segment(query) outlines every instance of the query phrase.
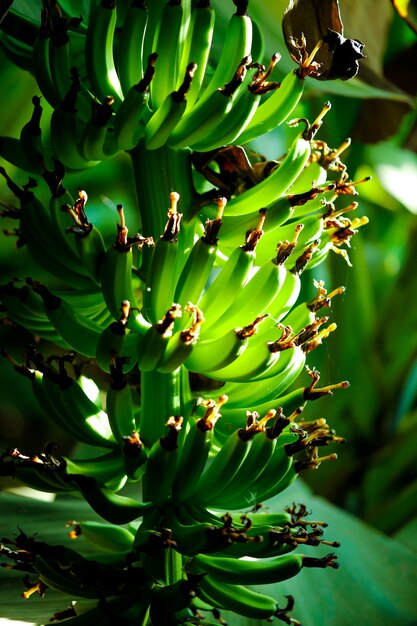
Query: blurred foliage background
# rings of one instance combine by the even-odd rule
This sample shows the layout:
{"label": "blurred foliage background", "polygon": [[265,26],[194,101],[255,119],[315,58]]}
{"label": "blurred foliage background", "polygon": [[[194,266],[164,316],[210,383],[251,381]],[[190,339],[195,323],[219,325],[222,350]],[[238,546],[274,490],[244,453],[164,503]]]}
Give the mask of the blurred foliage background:
{"label": "blurred foliage background", "polygon": [[[417,276],[415,255],[417,231],[417,70],[417,34],[395,11],[395,1],[339,0],[346,36],[363,41],[367,58],[361,63],[359,78],[347,83],[309,80],[309,89],[295,116],[314,117],[328,98],[333,105],[319,136],[335,148],[348,136],[353,140],[345,159],[352,181],[371,175],[373,180],[359,187],[359,212],[371,221],[354,240],[349,256],[353,269],[339,256],[333,255],[311,275],[310,288],[313,296],[313,278],[324,281],[329,291],[340,285],[346,286],[345,294],[334,299],[330,315],[339,327],[311,357],[310,364],[322,372],[321,385],[348,379],[351,389],[310,404],[306,416],[325,417],[347,440],[336,463],[326,464],[309,478],[309,486],[298,487],[302,496],[310,487],[317,496],[305,497],[315,512],[330,520],[335,538],[345,539],[345,569],[333,575],[326,592],[339,607],[323,621],[321,599],[324,594],[310,584],[308,576],[285,585],[289,592],[301,584],[304,597],[297,619],[305,618],[305,625],[386,624],[410,626],[417,624],[417,610],[412,604],[417,558]],[[46,440],[57,440],[64,454],[76,444],[54,429],[31,398],[28,380],[16,375],[5,359],[0,359],[0,448],[19,446],[30,440],[31,449],[42,448]],[[89,189],[93,219],[104,228],[103,210],[113,211],[116,202],[125,204],[133,229],[138,226],[128,164],[121,156],[75,178],[72,185]],[[36,86],[29,73],[11,63],[4,51],[0,51],[0,79],[2,87],[2,110],[0,135],[17,136],[22,124],[30,118]],[[275,77],[283,76],[292,66],[280,28],[287,0],[266,0],[250,3],[250,11],[264,32],[266,58],[276,51],[283,53]],[[17,250],[15,237],[2,235],[0,249],[1,283],[17,277],[42,275],[23,247]],[[20,360],[22,344],[33,339],[22,329],[5,323],[0,328],[0,347]],[[253,141],[252,148],[269,158],[279,158],[287,144],[284,128]],[[219,48],[231,9],[228,2],[212,2],[222,16],[217,33]],[[360,593],[364,611],[359,615],[346,599]],[[14,203],[4,184],[0,190],[1,207]],[[3,218],[2,231],[14,229],[13,221]],[[22,175],[8,167],[10,174],[22,182]],[[366,552],[367,563],[357,563]],[[310,606],[310,614],[304,617],[305,606]],[[413,3],[402,3],[411,11]],[[296,491],[287,496],[297,500]]]}

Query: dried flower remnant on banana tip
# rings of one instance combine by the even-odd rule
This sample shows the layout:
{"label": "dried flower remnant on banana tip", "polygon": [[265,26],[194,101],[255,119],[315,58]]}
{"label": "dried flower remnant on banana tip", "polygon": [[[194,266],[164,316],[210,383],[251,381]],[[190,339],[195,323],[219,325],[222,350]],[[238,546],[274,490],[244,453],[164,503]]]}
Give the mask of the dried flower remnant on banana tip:
{"label": "dried flower remnant on banana tip", "polygon": [[310,75],[319,80],[333,80],[337,79],[348,80],[356,76],[359,70],[359,60],[366,57],[363,53],[364,44],[358,40],[345,38],[343,34],[343,25],[340,14],[338,0],[333,0],[329,2],[320,2],[316,0],[291,0],[283,18],[282,24],[285,41],[291,55],[297,62],[306,54],[306,49],[313,49],[316,66],[316,72]]}

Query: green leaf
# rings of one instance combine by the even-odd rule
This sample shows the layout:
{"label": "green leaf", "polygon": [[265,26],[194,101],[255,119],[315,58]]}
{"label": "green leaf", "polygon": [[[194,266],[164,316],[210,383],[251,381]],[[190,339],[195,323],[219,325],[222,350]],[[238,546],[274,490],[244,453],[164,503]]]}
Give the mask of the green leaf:
{"label": "green leaf", "polygon": [[[372,626],[387,624],[398,626],[410,626],[417,621],[417,605],[415,601],[415,573],[417,565],[417,554],[398,541],[384,536],[335,506],[312,494],[301,481],[297,481],[288,491],[267,503],[270,510],[278,510],[293,501],[305,503],[312,512],[311,519],[327,521],[329,525],[325,533],[325,539],[341,541],[341,546],[337,551],[340,568],[336,570],[306,569],[294,578],[276,585],[255,587],[260,591],[274,596],[281,606],[285,606],[285,595],[292,595],[295,599],[295,607],[291,615],[306,626],[350,626],[354,624]],[[223,614],[230,626],[255,625],[252,621]],[[321,556],[337,550],[324,547],[299,550],[313,556]]]}

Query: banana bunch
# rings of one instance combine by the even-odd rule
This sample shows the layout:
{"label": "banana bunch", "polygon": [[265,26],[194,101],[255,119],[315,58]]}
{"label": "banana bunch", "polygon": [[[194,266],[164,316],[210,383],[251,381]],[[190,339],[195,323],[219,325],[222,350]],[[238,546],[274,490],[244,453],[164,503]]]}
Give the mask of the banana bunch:
{"label": "banana bunch", "polygon": [[[24,54],[26,67],[31,70],[44,97],[54,110],[50,122],[52,145],[48,146],[37,129],[25,128],[19,144],[6,137],[2,142],[2,156],[19,167],[30,166],[30,172],[42,173],[46,162],[56,155],[69,170],[89,168],[123,150],[132,150],[142,138],[150,151],[166,145],[176,149],[186,147],[206,151],[236,141],[244,143],[284,122],[300,100],[306,76],[315,71],[314,59],[305,54],[299,69],[290,72],[281,84],[268,80],[281,55],[275,53],[267,69],[262,64],[263,41],[259,29],[247,13],[248,0],[236,0],[236,12],[230,18],[220,55],[215,59],[212,43],[215,30],[216,14],[209,1],[172,0],[151,3],[139,2],[126,3],[113,0],[92,1],[88,23],[56,4],[46,3],[38,24],[12,9],[9,15],[15,26],[12,34],[2,34],[1,44],[19,66]],[[268,100],[262,97],[270,93]]]}
{"label": "banana bunch", "polygon": [[[327,102],[315,120],[291,119],[287,124],[294,134],[287,152],[276,162],[245,152],[243,145],[289,120],[303,93],[305,80],[320,71],[314,55],[323,42],[295,42],[298,66],[278,83],[272,79],[280,56],[276,52],[265,67],[262,34],[248,14],[248,0],[236,0],[220,52],[212,45],[217,14],[208,0],[100,1],[86,2],[87,21],[73,15],[75,3],[43,1],[39,24],[11,7],[0,27],[0,44],[17,64],[32,72],[51,112],[47,120],[40,95],[33,96],[31,118],[24,121],[19,137],[0,137],[0,157],[29,176],[22,185],[1,166],[0,174],[17,203],[5,206],[2,215],[16,220],[17,246],[26,246],[33,266],[26,277],[14,277],[0,285],[2,318],[25,329],[29,335],[22,364],[3,352],[17,372],[29,379],[32,393],[47,417],[88,451],[59,457],[57,444],[48,444],[41,452],[27,453],[11,447],[0,456],[0,472],[42,492],[80,495],[103,521],[71,520],[70,537],[80,545],[89,541],[94,559],[60,546],[50,546],[21,533],[14,541],[4,540],[0,552],[10,567],[38,577],[32,585],[27,577],[25,597],[51,589],[71,595],[72,605],[52,618],[70,624],[212,624],[224,609],[249,618],[298,623],[290,614],[294,600],[281,607],[281,599],[252,590],[252,584],[274,584],[296,575],[305,567],[337,568],[335,554],[317,558],[296,551],[301,546],[339,545],[323,538],[324,522],[307,522],[305,505],[269,512],[268,501],[289,487],[301,472],[337,458],[335,452],[320,454],[322,447],[344,442],[322,418],[302,420],[305,404],[349,385],[344,381],[319,388],[319,373],[307,363],[311,353],[336,327],[323,312],[344,287],[328,292],[323,281],[313,281],[318,294],[308,302],[301,297],[305,276],[333,250],[350,263],[346,248],[366,217],[346,218],[359,204],[336,207],[340,197],[358,194],[341,159],[350,139],[334,150],[316,136],[331,105]],[[123,205],[118,203],[112,240],[91,220],[87,182],[74,190],[74,178],[123,151],[127,152],[132,168],[141,233],[131,234]],[[80,374],[86,362],[92,366],[91,378]],[[306,371],[308,384],[297,382]]]}

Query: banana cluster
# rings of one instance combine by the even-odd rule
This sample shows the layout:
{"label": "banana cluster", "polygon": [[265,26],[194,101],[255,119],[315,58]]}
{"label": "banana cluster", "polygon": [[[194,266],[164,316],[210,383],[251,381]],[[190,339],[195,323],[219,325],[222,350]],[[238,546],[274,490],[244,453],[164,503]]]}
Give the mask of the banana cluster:
{"label": "banana cluster", "polygon": [[[339,545],[322,539],[324,522],[307,522],[305,506],[293,506],[284,512],[267,512],[268,500],[286,489],[301,472],[337,458],[335,453],[319,454],[323,446],[344,443],[323,419],[302,420],[304,404],[349,385],[346,381],[318,388],[319,373],[307,365],[307,357],[336,327],[323,312],[343,287],[328,293],[322,281],[315,283],[317,294],[310,302],[300,298],[302,278],[333,250],[347,260],[350,240],[367,219],[345,217],[358,203],[335,207],[341,197],[358,194],[340,157],[350,141],[333,150],[316,136],[331,105],[327,103],[314,122],[299,118],[288,123],[296,132],[281,161],[250,160],[241,146],[287,121],[301,98],[306,78],[319,70],[313,59],[317,42],[299,42],[299,66],[278,84],[270,79],[279,55],[264,68],[262,35],[247,13],[247,0],[236,0],[218,60],[212,47],[216,13],[207,0],[155,2],[102,0],[92,3],[86,26],[57,3],[43,2],[40,26],[11,9],[8,19],[14,27],[0,39],[10,56],[33,72],[45,100],[51,105],[50,143],[43,138],[42,100],[34,95],[31,119],[23,126],[19,138],[1,137],[0,156],[31,176],[22,187],[1,166],[0,173],[19,205],[6,207],[2,214],[17,220],[18,246],[24,245],[46,278],[17,278],[0,285],[0,300],[7,319],[26,329],[32,338],[53,342],[55,356],[45,357],[32,340],[20,364],[7,355],[17,372],[29,378],[34,397],[51,420],[75,440],[93,448],[85,458],[58,456],[54,444],[33,455],[10,448],[0,456],[0,475],[14,477],[38,491],[81,495],[104,522],[71,521],[70,537],[87,539],[97,551],[94,561],[62,546],[49,546],[23,533],[0,548],[12,568],[39,576],[24,594],[44,593],[48,587],[73,596],[73,606],[55,615],[54,620],[76,625],[93,624],[209,624],[223,609],[250,618],[299,623],[289,615],[293,601],[281,608],[277,598],[251,590],[253,584],[274,584],[295,575],[304,567],[338,567],[333,553],[321,559],[294,552],[300,546]],[[77,196],[67,189],[65,177],[114,157],[121,150],[131,156],[142,233],[130,233],[123,205],[117,205],[117,226],[110,242],[89,219],[87,190],[80,189]],[[105,389],[78,373],[86,358],[95,365]],[[296,382],[304,370],[311,379],[307,385]]]}
{"label": "banana cluster", "polygon": [[[281,84],[268,80],[279,58],[278,54],[273,55],[269,68],[262,66],[263,46],[261,34],[247,13],[247,0],[239,0],[228,24],[222,50],[214,69],[212,46],[216,14],[208,1],[191,4],[190,0],[146,3],[101,0],[92,3],[87,26],[79,17],[71,16],[57,4],[45,3],[40,26],[18,13],[13,15],[16,30],[13,37],[3,34],[2,45],[21,64],[22,55],[33,73],[44,97],[53,109],[50,125],[51,146],[43,141],[39,126],[41,108],[38,99],[37,117],[22,129],[20,141],[2,137],[1,154],[14,164],[35,174],[41,174],[53,157],[59,159],[68,170],[79,170],[91,167],[123,150],[132,150],[142,138],[148,150],[153,150],[165,145],[175,149],[190,147],[194,150],[206,151],[237,141],[243,144],[284,122],[301,98],[305,77],[316,68],[305,54],[299,71],[291,71]],[[262,96],[271,92],[271,97],[263,102]]]}

